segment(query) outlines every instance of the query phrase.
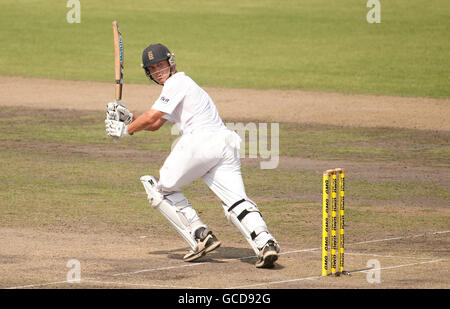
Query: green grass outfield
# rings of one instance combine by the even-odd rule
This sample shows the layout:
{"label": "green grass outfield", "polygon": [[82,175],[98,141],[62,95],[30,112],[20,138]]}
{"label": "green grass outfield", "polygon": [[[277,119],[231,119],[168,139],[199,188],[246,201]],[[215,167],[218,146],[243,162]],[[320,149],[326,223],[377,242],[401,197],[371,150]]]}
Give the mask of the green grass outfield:
{"label": "green grass outfield", "polygon": [[65,0],[0,0],[1,8],[0,17],[0,75],[13,75],[78,80],[113,81],[113,46],[111,21],[118,20],[124,37],[125,55],[125,83],[146,83],[140,64],[141,51],[151,42],[164,42],[176,55],[179,70],[186,71],[203,86],[258,88],[298,89],[350,93],[365,93],[407,96],[450,97],[449,77],[450,73],[450,2],[446,0],[381,0],[381,24],[369,24],[366,20],[367,9],[365,0],[326,1],[322,0],[269,0],[189,1],[135,0],[126,2],[115,0],[81,1],[81,24],[69,24],[66,20],[67,9]]}

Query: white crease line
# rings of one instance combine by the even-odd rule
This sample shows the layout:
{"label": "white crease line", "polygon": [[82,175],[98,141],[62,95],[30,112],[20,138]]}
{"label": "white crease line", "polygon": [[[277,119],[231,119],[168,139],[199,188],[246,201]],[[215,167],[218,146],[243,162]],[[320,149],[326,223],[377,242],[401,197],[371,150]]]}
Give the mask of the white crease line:
{"label": "white crease line", "polygon": [[394,269],[404,267],[412,266],[430,263],[445,262],[446,262],[450,261],[450,259],[439,259],[435,260],[427,261],[413,263],[398,265],[384,267],[378,268],[374,268],[370,269],[362,270],[351,272],[349,273],[363,273],[371,271],[376,271]]}
{"label": "white crease line", "polygon": [[145,269],[132,272],[126,272],[114,274],[111,276],[122,276],[136,274],[147,272],[159,271],[164,270],[176,269],[178,268],[191,267],[198,266],[206,263],[207,262],[199,263],[201,262],[197,263],[179,265],[164,267],[148,269]]}
{"label": "white crease line", "polygon": [[441,234],[450,233],[450,230],[445,230],[447,231],[429,232],[431,233],[425,232],[425,233],[408,236],[404,236],[387,238],[383,239],[375,240],[364,241],[352,243],[349,244],[353,245],[364,244],[379,242],[396,240],[407,239],[415,238],[419,237],[436,235]]}
{"label": "white crease line", "polygon": [[[276,281],[246,285],[232,287],[226,288],[229,289],[237,289],[253,287],[270,285],[295,282],[309,280],[316,280],[324,277],[322,276],[313,276],[311,277],[297,278],[286,280]],[[350,271],[350,274],[368,272],[368,271],[383,270],[395,269],[405,267],[418,265],[430,263],[433,263],[449,261],[449,259],[440,259],[436,260],[428,261],[397,265],[373,269],[365,270],[354,271]]]}
{"label": "white crease line", "polygon": [[126,285],[130,286],[151,287],[167,288],[178,289],[198,289],[194,287],[186,287],[166,285],[146,284],[135,283],[117,282],[103,281],[92,279],[80,279],[80,281],[79,282],[67,281],[61,281],[45,283],[20,286],[4,288],[7,289],[21,289],[41,287],[45,286],[63,284],[72,284],[74,285],[86,283],[108,284],[117,285]]}
{"label": "white crease line", "polygon": [[[186,264],[180,264],[172,266],[162,267],[149,269],[145,269],[132,272],[127,272],[114,274],[111,276],[119,276],[135,274],[146,272],[150,272],[157,271],[174,269],[187,267],[191,267],[198,266],[206,264],[210,264],[210,263],[206,261],[207,262],[201,262]],[[224,259],[217,259],[214,261],[223,262],[238,260],[241,260],[253,258],[256,258],[256,256],[251,256],[247,257],[234,258]]]}
{"label": "white crease line", "polygon": [[[398,240],[405,239],[417,238],[418,237],[429,236],[441,234],[450,233],[450,230],[445,230],[447,231],[429,232],[415,235],[405,236],[387,238],[374,240],[361,241],[359,242],[348,243],[345,245],[355,245],[372,243],[379,242]],[[285,252],[280,253],[280,255],[284,254],[297,253],[313,251],[317,251],[322,249],[321,247],[317,247],[315,248],[303,249]]]}
{"label": "white crease line", "polygon": [[[429,232],[413,235],[387,238],[375,240],[371,240],[352,243],[348,243],[347,245],[356,245],[387,241],[415,238],[430,235],[436,235],[441,234],[450,233],[450,230],[444,230],[446,231]],[[157,271],[174,269],[188,267],[198,266],[206,264],[210,264],[207,262],[197,262],[199,263],[187,264],[180,264],[172,266],[155,268],[147,269],[140,270],[132,272],[126,272],[114,274],[111,276],[120,276],[136,274]],[[304,249],[282,252],[278,255],[283,255],[295,253],[308,252],[316,251],[321,250],[321,247],[312,248]],[[219,259],[215,261],[224,262],[242,260],[253,258],[256,258],[256,256],[249,256],[247,257],[234,258],[224,259]]]}
{"label": "white crease line", "polygon": [[406,259],[428,260],[430,260],[434,258],[432,257],[420,257],[402,256],[383,255],[367,253],[365,253],[349,252],[345,252],[345,255],[367,256],[376,257],[387,258]]}
{"label": "white crease line", "polygon": [[310,277],[298,278],[293,279],[278,281],[274,281],[270,282],[262,283],[247,285],[231,287],[225,288],[228,289],[237,289],[251,287],[262,286],[276,284],[286,283],[302,281],[309,280],[316,280],[322,277],[320,276],[314,276]]}
{"label": "white crease line", "polygon": [[149,284],[141,283],[137,283],[117,282],[104,281],[89,279],[84,279],[82,280],[83,282],[92,283],[102,284],[119,285],[133,286],[142,287],[151,287],[178,289],[198,289],[200,288],[192,287],[179,286],[165,285]]}
{"label": "white crease line", "polygon": [[12,287],[8,287],[4,289],[18,289],[29,288],[45,286],[59,284],[68,283],[72,283],[72,282],[65,280],[67,281],[48,282],[50,283],[35,284],[20,286]]}

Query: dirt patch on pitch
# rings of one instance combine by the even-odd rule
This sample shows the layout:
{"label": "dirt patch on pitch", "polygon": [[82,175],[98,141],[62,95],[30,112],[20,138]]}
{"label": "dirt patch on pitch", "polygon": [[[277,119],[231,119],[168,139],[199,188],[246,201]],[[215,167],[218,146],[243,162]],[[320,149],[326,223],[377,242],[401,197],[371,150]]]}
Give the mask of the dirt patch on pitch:
{"label": "dirt patch on pitch", "polygon": [[[389,127],[428,130],[450,130],[450,119],[449,99],[414,98],[365,95],[347,95],[335,93],[311,92],[294,90],[288,91],[274,90],[231,89],[204,87],[213,99],[224,119],[234,119],[237,115],[244,120],[330,124],[345,126],[368,127]],[[113,83],[106,83],[79,81],[71,81],[0,76],[0,105],[11,106],[24,106],[38,108],[73,109],[84,110],[104,110],[108,101],[113,100]],[[159,95],[161,87],[149,84],[124,84],[124,102],[132,111],[142,112],[150,108]]]}
{"label": "dirt patch on pitch", "polygon": [[[271,289],[288,288],[448,288],[449,284],[448,277],[449,251],[435,248],[448,248],[450,237],[448,232],[437,234],[425,234],[382,239],[377,239],[375,243],[351,243],[347,245],[346,263],[351,266],[352,276],[339,278],[322,278],[317,270],[320,269],[320,247],[304,248],[285,243],[277,265],[272,269],[255,269],[253,265],[256,259],[250,249],[242,243],[232,243],[225,240],[222,246],[197,262],[187,263],[181,260],[187,249],[181,239],[170,239],[160,236],[157,241],[147,235],[125,235],[108,231],[97,231],[93,233],[66,232],[62,233],[46,230],[1,228],[2,251],[0,255],[2,277],[0,281],[0,288],[146,288],[152,289],[227,288],[267,288]],[[369,258],[377,259],[384,268],[381,284],[372,284],[367,281],[367,275],[363,271],[368,268],[366,264]],[[79,263],[79,277],[67,275],[75,273],[75,263]],[[67,283],[68,278],[81,280],[77,283]]]}
{"label": "dirt patch on pitch", "polygon": [[159,162],[162,164],[169,153],[168,151],[154,151],[130,149],[123,147],[112,147],[106,144],[95,144],[73,145],[54,142],[48,142],[32,140],[20,141],[22,140],[13,140],[9,141],[0,141],[1,146],[14,151],[23,152],[34,152],[38,154],[49,154],[63,158],[76,156],[90,158],[96,160],[106,161],[112,158],[117,161],[129,162],[131,156],[134,162],[138,163]]}

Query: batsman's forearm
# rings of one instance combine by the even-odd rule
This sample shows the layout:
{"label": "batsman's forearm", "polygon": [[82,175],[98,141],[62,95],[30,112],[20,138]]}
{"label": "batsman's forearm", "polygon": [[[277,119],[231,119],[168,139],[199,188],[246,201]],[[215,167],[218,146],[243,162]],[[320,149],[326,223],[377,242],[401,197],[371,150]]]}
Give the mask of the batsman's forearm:
{"label": "batsman's forearm", "polygon": [[143,130],[149,125],[148,120],[141,115],[141,116],[138,117],[132,122],[128,125],[128,133],[131,134]]}
{"label": "batsman's forearm", "polygon": [[160,118],[160,119],[153,123],[147,127],[146,126],[145,130],[150,131],[155,131],[159,129],[166,121],[166,119]]}
{"label": "batsman's forearm", "polygon": [[148,130],[148,128],[156,127],[160,127],[159,123],[163,114],[159,112],[155,112],[151,110],[139,116],[132,122],[128,125],[128,134],[132,134],[136,132],[144,130]]}

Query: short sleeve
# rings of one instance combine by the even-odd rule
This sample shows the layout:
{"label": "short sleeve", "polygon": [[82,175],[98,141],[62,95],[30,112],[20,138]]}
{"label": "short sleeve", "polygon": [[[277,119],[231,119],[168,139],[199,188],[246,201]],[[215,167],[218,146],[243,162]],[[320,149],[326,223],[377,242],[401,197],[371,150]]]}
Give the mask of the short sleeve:
{"label": "short sleeve", "polygon": [[165,83],[159,98],[155,102],[152,107],[152,108],[171,115],[180,102],[182,102],[187,92],[187,86],[185,82],[183,82],[183,78],[175,78],[178,76],[174,76],[171,78]]}

